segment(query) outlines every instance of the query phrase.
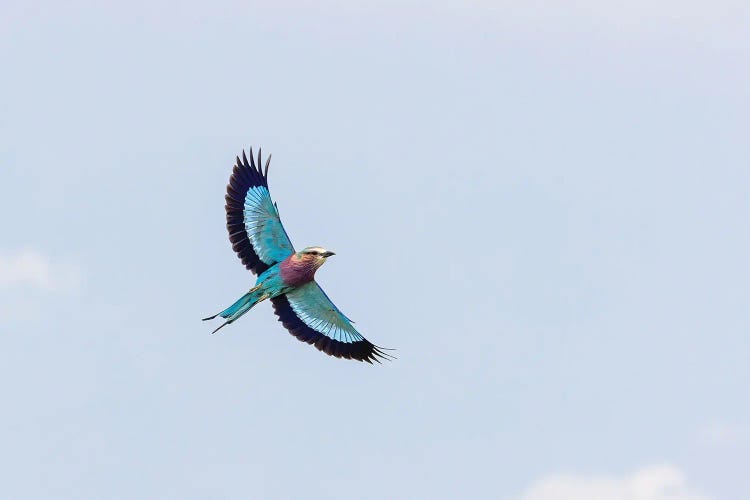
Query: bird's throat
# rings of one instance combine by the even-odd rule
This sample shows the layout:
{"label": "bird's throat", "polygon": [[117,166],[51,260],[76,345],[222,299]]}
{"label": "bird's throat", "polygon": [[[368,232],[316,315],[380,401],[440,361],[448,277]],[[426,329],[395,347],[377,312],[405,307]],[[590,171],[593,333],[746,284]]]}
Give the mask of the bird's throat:
{"label": "bird's throat", "polygon": [[300,259],[297,254],[293,254],[280,263],[280,275],[285,284],[292,286],[300,286],[306,283],[314,280],[315,273],[321,264],[312,259],[302,257]]}

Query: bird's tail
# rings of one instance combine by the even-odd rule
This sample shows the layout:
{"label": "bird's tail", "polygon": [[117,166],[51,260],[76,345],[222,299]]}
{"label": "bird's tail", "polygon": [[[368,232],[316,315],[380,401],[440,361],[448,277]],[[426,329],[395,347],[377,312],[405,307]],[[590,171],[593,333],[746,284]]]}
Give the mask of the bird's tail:
{"label": "bird's tail", "polygon": [[268,298],[260,288],[261,287],[255,287],[245,294],[229,307],[222,311],[212,316],[203,319],[203,321],[211,320],[218,316],[226,319],[227,320],[211,333],[214,333],[223,327],[234,322],[251,309],[256,304]]}

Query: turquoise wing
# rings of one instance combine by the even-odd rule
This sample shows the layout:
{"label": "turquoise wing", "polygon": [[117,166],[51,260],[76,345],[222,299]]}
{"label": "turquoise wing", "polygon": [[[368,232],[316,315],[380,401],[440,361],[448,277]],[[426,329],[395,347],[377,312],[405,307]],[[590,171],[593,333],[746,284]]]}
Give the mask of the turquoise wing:
{"label": "turquoise wing", "polygon": [[382,351],[387,349],[376,346],[363,337],[356,329],[348,318],[336,307],[317,283],[313,281],[301,286],[290,292],[271,299],[277,316],[287,330],[300,340],[313,345],[321,351],[336,357],[371,362],[394,357]]}
{"label": "turquoise wing", "polygon": [[270,154],[265,165],[265,173],[261,167],[261,150],[258,151],[257,165],[250,148],[250,162],[243,151],[241,160],[238,156],[227,187],[226,206],[227,227],[232,246],[247,269],[259,275],[270,267],[281,261],[295,251],[281,222],[277,208],[270,195],[267,178]]}

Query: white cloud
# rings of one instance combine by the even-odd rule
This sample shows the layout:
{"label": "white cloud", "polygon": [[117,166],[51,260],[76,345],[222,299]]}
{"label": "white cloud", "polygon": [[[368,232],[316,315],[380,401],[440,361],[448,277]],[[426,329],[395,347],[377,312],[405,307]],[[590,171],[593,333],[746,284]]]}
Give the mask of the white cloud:
{"label": "white cloud", "polygon": [[710,500],[714,498],[698,491],[689,485],[683,472],[671,464],[645,466],[624,477],[569,475],[553,475],[539,480],[533,484],[520,496],[519,500],[682,500]]}
{"label": "white cloud", "polygon": [[80,267],[70,262],[53,261],[48,257],[36,251],[27,249],[20,251],[0,254],[0,289],[6,288],[27,287],[50,291],[69,291],[76,290],[81,287],[82,275]]}

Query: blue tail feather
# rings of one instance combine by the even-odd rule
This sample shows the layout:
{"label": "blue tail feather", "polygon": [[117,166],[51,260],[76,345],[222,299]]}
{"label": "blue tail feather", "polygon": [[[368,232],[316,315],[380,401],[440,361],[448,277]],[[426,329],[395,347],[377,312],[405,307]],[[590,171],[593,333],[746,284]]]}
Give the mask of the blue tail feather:
{"label": "blue tail feather", "polygon": [[257,301],[257,292],[248,292],[230,306],[218,314],[218,315],[231,321],[233,321],[249,310]]}
{"label": "blue tail feather", "polygon": [[210,317],[204,319],[204,321],[212,319],[219,316],[227,320],[215,330],[211,333],[214,333],[223,327],[235,321],[243,315],[258,303],[267,298],[267,296],[260,290],[253,289],[247,293],[226,309]]}

